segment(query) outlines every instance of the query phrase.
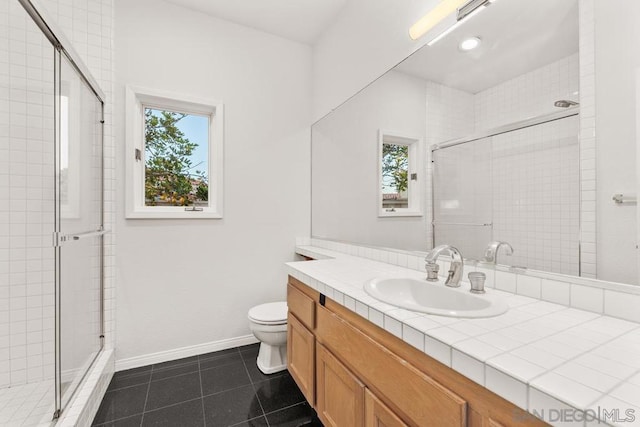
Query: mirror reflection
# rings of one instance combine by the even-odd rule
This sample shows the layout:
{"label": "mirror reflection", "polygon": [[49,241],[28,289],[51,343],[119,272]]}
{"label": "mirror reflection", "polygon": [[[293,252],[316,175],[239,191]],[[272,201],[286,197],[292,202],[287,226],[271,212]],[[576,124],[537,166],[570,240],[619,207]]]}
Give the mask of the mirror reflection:
{"label": "mirror reflection", "polygon": [[[580,13],[578,0],[498,1],[429,46],[419,50],[312,127],[312,235],[317,237],[381,247],[424,252],[439,244],[458,246],[465,258],[487,261],[487,246],[492,242],[506,242],[498,250],[498,263],[538,270],[636,284],[635,247],[635,204],[629,203],[609,215],[615,204],[605,190],[596,195],[596,166],[599,179],[615,174],[615,168],[599,166],[591,130],[594,112],[593,65],[585,52],[580,52],[580,25],[595,24]],[[616,231],[603,235],[596,230],[598,212],[607,225],[613,217],[632,236],[623,243]],[[597,251],[616,239],[626,253],[613,258]],[[411,208],[412,183],[419,192],[412,215],[392,215]],[[411,146],[420,153],[421,166],[411,173]],[[385,133],[413,136],[413,145],[401,140],[384,140]],[[627,179],[626,194],[635,193],[635,181]],[[593,41],[583,49],[599,52]],[[622,259],[631,260],[621,269]]]}

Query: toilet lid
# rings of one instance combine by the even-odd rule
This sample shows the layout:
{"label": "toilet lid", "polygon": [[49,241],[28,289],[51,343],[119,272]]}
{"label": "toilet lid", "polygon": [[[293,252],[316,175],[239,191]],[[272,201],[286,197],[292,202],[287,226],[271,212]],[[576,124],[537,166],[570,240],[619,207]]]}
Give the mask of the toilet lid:
{"label": "toilet lid", "polygon": [[286,302],[274,302],[259,305],[254,307],[249,310],[248,315],[249,319],[257,323],[268,324],[277,324],[286,323],[287,319],[287,312],[288,310]]}

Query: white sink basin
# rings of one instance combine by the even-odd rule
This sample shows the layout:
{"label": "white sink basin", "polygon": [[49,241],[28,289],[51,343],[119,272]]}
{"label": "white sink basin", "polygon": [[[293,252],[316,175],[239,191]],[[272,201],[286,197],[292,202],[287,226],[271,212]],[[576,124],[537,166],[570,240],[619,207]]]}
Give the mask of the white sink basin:
{"label": "white sink basin", "polygon": [[470,318],[479,318],[496,316],[504,313],[508,310],[508,306],[502,298],[489,294],[473,294],[469,292],[468,287],[454,288],[447,287],[441,282],[431,282],[409,278],[380,278],[368,282],[364,287],[365,291],[373,297],[388,304],[415,311],[451,317]]}

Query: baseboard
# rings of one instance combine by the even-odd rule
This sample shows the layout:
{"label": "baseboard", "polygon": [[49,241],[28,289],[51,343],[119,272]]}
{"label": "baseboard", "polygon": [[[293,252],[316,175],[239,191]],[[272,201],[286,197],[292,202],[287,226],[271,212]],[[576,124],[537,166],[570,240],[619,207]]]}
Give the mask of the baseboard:
{"label": "baseboard", "polygon": [[115,371],[120,371],[163,362],[226,349],[260,342],[252,335],[247,335],[238,337],[217,341],[169,350],[120,360],[116,360]]}

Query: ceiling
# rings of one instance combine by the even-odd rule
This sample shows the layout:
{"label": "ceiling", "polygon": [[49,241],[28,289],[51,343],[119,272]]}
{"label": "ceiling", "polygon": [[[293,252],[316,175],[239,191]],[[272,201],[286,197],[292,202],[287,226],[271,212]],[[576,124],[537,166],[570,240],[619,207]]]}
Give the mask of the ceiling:
{"label": "ceiling", "polygon": [[[482,12],[467,21],[432,46],[425,46],[397,66],[396,70],[428,80],[472,93],[478,92],[565,57],[578,51],[578,0],[497,0]],[[464,39],[472,36],[479,37],[482,41],[481,46],[471,52],[461,52],[457,45]]]}
{"label": "ceiling", "polygon": [[347,0],[166,0],[172,3],[233,22],[302,43],[313,44],[327,27],[328,28]]}

